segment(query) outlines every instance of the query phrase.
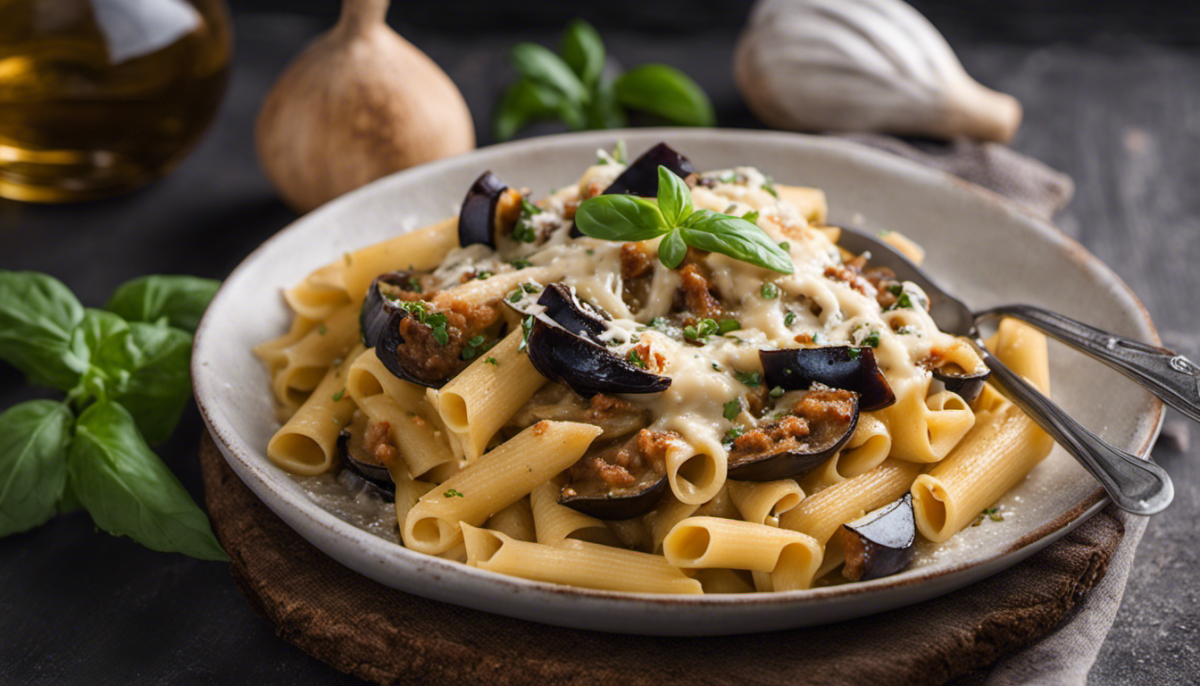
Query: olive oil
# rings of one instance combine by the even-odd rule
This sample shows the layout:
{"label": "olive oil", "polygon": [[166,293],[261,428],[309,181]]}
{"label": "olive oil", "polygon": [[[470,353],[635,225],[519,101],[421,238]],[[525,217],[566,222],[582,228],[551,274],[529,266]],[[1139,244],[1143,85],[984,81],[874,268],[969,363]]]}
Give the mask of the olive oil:
{"label": "olive oil", "polygon": [[212,119],[225,87],[232,42],[224,0],[0,0],[0,196],[31,202],[63,202],[99,198],[132,190],[169,171],[191,148]]}

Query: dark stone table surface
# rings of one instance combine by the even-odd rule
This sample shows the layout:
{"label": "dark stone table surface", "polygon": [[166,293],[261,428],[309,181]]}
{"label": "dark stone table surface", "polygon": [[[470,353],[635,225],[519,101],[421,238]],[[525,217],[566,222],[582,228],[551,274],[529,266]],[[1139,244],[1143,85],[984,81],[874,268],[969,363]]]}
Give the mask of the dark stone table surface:
{"label": "dark stone table surface", "polygon": [[[1071,15],[1048,13],[1056,32],[1048,33],[1029,2],[1014,2],[1032,28],[1016,38],[989,35],[988,16],[968,16],[947,2],[929,2],[931,17],[943,25],[967,68],[979,81],[1020,98],[1027,114],[1013,147],[1073,176],[1078,193],[1056,223],[1111,266],[1145,301],[1167,346],[1199,357],[1200,216],[1200,52],[1165,20],[1129,7],[1137,35],[1122,34],[1123,18],[1093,12],[1099,31],[1081,31]],[[76,513],[0,543],[0,683],[290,683],[331,684],[355,682],[277,638],[242,599],[224,565],[153,552],[96,531],[85,513]],[[119,282],[144,273],[191,273],[220,279],[262,241],[296,217],[278,201],[255,163],[251,132],[259,101],[290,56],[327,23],[332,3],[296,2],[311,13],[277,11],[288,3],[245,2],[234,11],[238,53],[229,91],[215,124],[197,149],[172,175],[137,193],[110,200],[60,208],[0,201],[0,268],[42,270],[63,279],[90,306],[98,306]],[[1188,426],[1173,412],[1153,456],[1174,478],[1178,494],[1172,509],[1152,520],[1140,547],[1119,614],[1089,679],[1092,684],[1195,684],[1200,679],[1200,462],[1188,453]],[[737,21],[687,22],[676,30],[626,26],[600,20],[611,53],[626,65],[662,60],[687,70],[710,93],[723,126],[759,127],[738,97],[728,72]],[[393,21],[408,38],[441,64],[462,89],[475,117],[481,145],[491,143],[487,118],[496,94],[508,76],[502,52],[516,40],[557,41],[553,28],[454,27],[455,18],[440,18],[425,2],[421,26]],[[202,498],[196,450],[202,423],[192,407],[174,438],[158,451],[198,500]],[[0,365],[0,408],[36,396],[11,368]],[[1195,28],[1196,16],[1188,13],[1177,25]],[[1013,20],[1011,12],[993,9],[991,14]]]}

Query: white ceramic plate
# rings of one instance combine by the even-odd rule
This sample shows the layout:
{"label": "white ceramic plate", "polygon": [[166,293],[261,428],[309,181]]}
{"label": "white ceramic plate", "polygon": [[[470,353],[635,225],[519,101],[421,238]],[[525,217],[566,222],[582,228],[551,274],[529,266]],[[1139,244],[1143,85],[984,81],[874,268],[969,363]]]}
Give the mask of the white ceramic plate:
{"label": "white ceramic plate", "polygon": [[[573,181],[595,158],[595,150],[623,138],[634,155],[663,139],[685,154],[702,170],[754,164],[782,183],[822,187],[828,195],[832,223],[845,222],[869,230],[898,229],[928,249],[927,268],[943,285],[977,308],[1011,301],[1038,304],[1126,336],[1158,342],[1151,320],[1134,295],[1113,272],[1065,235],[986,191],[899,158],[842,141],[780,133],[725,130],[642,130],[547,137],[492,147],[390,176],[313,211],[265,243],[231,274],[209,308],[197,332],[192,367],[196,398],[210,430],[231,467],[274,512],[314,545],[343,564],[386,585],[434,599],[540,622],[606,631],[670,635],[712,635],[772,630],[840,621],[940,596],[1011,566],[1070,531],[1106,502],[1093,479],[1059,448],[1004,500],[1006,521],[969,528],[943,546],[925,546],[916,564],[902,574],[869,582],[782,593],[675,597],[583,590],[501,576],[410,551],[350,525],[317,506],[291,477],[268,462],[264,448],[276,428],[267,375],[250,348],[285,331],[290,316],[279,293],[314,269],[353,250],[452,215],[472,180],[486,168],[539,196]],[[1053,395],[1068,411],[1117,447],[1145,456],[1161,424],[1161,404],[1147,393],[1084,357],[1056,346],[1051,349]]]}

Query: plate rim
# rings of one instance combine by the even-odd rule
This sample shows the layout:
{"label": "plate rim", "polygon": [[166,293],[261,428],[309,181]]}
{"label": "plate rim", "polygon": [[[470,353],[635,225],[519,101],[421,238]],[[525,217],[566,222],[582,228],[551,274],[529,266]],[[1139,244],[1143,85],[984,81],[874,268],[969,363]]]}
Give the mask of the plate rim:
{"label": "plate rim", "polygon": [[[327,530],[383,565],[389,561],[371,546],[387,545],[386,555],[407,558],[417,568],[430,567],[434,578],[438,572],[463,575],[510,592],[527,591],[603,603],[650,605],[666,608],[715,608],[802,605],[807,602],[851,600],[889,589],[931,584],[937,580],[983,570],[980,579],[1006,569],[1008,557],[1027,557],[1074,529],[1109,503],[1103,488],[1098,488],[1067,511],[978,559],[960,562],[912,576],[888,577],[865,582],[802,590],[755,594],[672,595],[587,589],[512,577],[417,553],[358,528],[312,502],[296,503],[257,473],[270,465],[256,465],[257,457],[243,452],[215,420],[207,399],[219,400],[205,381],[203,350],[212,320],[207,309],[194,336],[190,369],[197,407],[220,452],[244,483],[279,517],[305,539],[344,566],[390,586],[383,578],[351,565],[303,533],[280,510],[308,519],[308,523]],[[410,176],[435,175],[469,157],[485,157],[528,147],[550,147],[563,142],[607,142],[614,138],[713,135],[733,138],[794,140],[844,153],[874,166],[893,167],[943,185],[950,184],[1006,213],[1018,215],[1049,239],[1061,244],[1071,260],[1119,289],[1133,304],[1153,344],[1162,345],[1148,309],[1118,274],[1076,240],[1035,213],[994,192],[946,172],[860,143],[827,136],[743,129],[641,128],[555,134],[493,145],[391,174],[350,192],[298,218],[265,240],[227,275],[212,302],[218,302],[228,293],[226,286],[282,236],[375,192],[385,185]],[[1144,417],[1149,417],[1151,427],[1135,454],[1146,460],[1162,426],[1164,410],[1162,402],[1154,397]],[[958,587],[944,590],[909,602],[938,597]],[[650,630],[657,634],[682,635],[687,634]],[[569,622],[572,627],[590,624]],[[970,577],[963,585],[979,579]]]}

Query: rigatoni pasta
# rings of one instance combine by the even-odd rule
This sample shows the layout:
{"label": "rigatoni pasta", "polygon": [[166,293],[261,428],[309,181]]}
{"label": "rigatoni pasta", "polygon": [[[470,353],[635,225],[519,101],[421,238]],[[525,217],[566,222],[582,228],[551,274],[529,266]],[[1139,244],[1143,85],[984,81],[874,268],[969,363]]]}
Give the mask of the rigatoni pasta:
{"label": "rigatoni pasta", "polygon": [[[373,485],[391,499],[400,541],[411,550],[526,579],[616,591],[663,593],[791,592],[831,581],[843,564],[861,572],[863,549],[845,543],[848,523],[916,496],[909,528],[934,541],[945,540],[1020,480],[1050,449],[1047,437],[989,386],[942,383],[948,373],[983,367],[972,343],[937,330],[920,287],[837,247],[842,229],[827,225],[826,197],[819,189],[779,186],[752,166],[696,174],[676,152],[661,149],[626,166],[606,154],[579,179],[536,203],[487,172],[470,188],[460,216],[336,258],[284,293],[296,316],[289,332],[257,347],[285,422],[267,447],[272,462],[296,475],[332,474]],[[1037,334],[1006,322],[993,342],[1002,360],[1043,387],[1048,379],[1044,343]],[[690,232],[678,245],[657,229],[676,209]],[[887,241],[918,260],[921,247],[894,232]],[[668,185],[666,210],[652,199]],[[678,169],[655,166],[663,159],[683,160]]]}

